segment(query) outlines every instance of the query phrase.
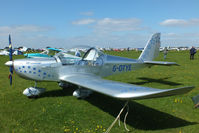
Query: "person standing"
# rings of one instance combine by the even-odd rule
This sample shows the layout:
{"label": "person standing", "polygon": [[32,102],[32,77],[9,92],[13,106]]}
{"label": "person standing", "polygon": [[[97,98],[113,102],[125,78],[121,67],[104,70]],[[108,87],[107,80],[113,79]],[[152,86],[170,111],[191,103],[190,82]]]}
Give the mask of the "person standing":
{"label": "person standing", "polygon": [[196,54],[196,50],[192,45],[192,48],[190,50],[190,60],[194,60],[194,55]]}
{"label": "person standing", "polygon": [[166,58],[168,51],[167,47],[165,47],[163,52],[164,54],[164,59],[166,59]]}

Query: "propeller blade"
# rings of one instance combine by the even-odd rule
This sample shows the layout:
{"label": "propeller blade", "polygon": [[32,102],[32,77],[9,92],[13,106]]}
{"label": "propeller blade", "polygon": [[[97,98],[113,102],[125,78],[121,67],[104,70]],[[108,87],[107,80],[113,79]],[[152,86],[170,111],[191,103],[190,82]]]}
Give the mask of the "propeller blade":
{"label": "propeller blade", "polygon": [[13,66],[10,66],[10,72],[9,77],[10,81],[10,85],[12,85],[12,80],[13,70]]}
{"label": "propeller blade", "polygon": [[12,50],[11,37],[9,33],[9,56],[11,62],[12,60]]}
{"label": "propeller blade", "polygon": [[[11,62],[13,60],[12,55],[12,50],[11,37],[9,33],[9,58]],[[10,85],[12,85],[12,79],[13,69],[13,65],[11,65],[10,67],[9,65],[10,71],[9,77],[10,81]]]}
{"label": "propeller blade", "polygon": [[12,85],[12,74],[10,74],[9,77],[10,81],[10,85]]}

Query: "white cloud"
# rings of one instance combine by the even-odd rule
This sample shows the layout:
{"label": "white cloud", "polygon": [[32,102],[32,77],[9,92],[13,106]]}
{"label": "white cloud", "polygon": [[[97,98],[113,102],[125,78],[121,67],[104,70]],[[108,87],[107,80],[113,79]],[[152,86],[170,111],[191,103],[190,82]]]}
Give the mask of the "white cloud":
{"label": "white cloud", "polygon": [[146,43],[150,36],[136,34],[120,35],[101,34],[99,35],[93,34],[91,35],[83,36],[79,36],[71,38],[66,39],[66,43],[65,47],[68,43],[68,46],[86,45],[90,46],[105,47],[119,48],[132,47],[144,47]]}
{"label": "white cloud", "polygon": [[91,11],[87,11],[89,12],[82,12],[79,14],[87,16],[92,16],[94,13]]}
{"label": "white cloud", "polygon": [[71,24],[78,25],[86,25],[96,22],[96,20],[94,19],[87,18],[89,19],[83,19],[71,22],[73,23]]}
{"label": "white cloud", "polygon": [[1,26],[0,29],[0,33],[1,37],[3,35],[13,34],[16,33],[14,34],[19,33],[17,34],[21,33],[25,33],[38,32],[42,32],[51,30],[53,28],[47,27],[42,27],[34,25],[22,25],[18,26]]}
{"label": "white cloud", "polygon": [[163,33],[162,36],[162,46],[197,46],[198,48],[199,44],[199,33]]}
{"label": "white cloud", "polygon": [[52,30],[52,28],[50,27],[43,27],[35,25],[20,25],[16,26],[0,26],[0,48],[4,48],[5,47],[8,45],[8,35],[11,34],[12,36],[13,47],[17,47],[23,45],[29,47],[38,47],[42,46],[42,41],[41,43],[39,36],[37,35],[40,35],[45,32]]}
{"label": "white cloud", "polygon": [[113,32],[128,31],[136,31],[146,29],[146,26],[145,28],[141,26],[141,20],[136,18],[122,19],[105,18],[101,19],[92,19],[88,18],[90,19],[83,19],[71,22],[73,23],[71,24],[78,25],[85,25],[94,24],[88,28],[92,28],[95,33],[109,33]]}
{"label": "white cloud", "polygon": [[[44,48],[48,46],[54,47],[57,48],[69,48],[74,47],[80,45],[94,46],[103,47],[123,48],[128,47],[144,47],[146,44],[151,35],[151,34],[146,33],[146,34],[135,33],[133,34],[124,34],[120,35],[110,34],[94,34],[79,36],[64,38],[52,37],[39,34],[30,35],[14,34],[12,37],[12,41],[13,47],[26,46],[26,47],[37,48]],[[164,46],[199,46],[199,32],[197,33],[162,33],[161,40],[161,45]],[[8,46],[8,36],[0,36],[0,48],[4,48],[4,47]]]}
{"label": "white cloud", "polygon": [[199,41],[199,33],[164,33],[161,35],[167,38],[198,38]]}
{"label": "white cloud", "polygon": [[[52,37],[47,34],[42,33],[53,29],[49,27],[44,27],[33,25],[9,26],[0,26],[0,48],[3,48],[8,45],[8,34],[12,33],[12,39],[13,47],[24,46],[35,48],[43,48],[47,46],[55,47],[57,48],[61,47],[65,48],[80,45],[84,45],[104,47],[144,47],[146,43],[150,36],[150,31],[144,27],[143,27],[141,19],[132,18],[124,19],[105,18],[101,19],[84,19],[72,22],[75,25],[79,25],[86,26],[91,29],[93,33],[80,36],[70,37]],[[170,33],[163,33],[161,38],[162,46],[194,46],[199,45],[199,33],[175,33],[175,30]],[[192,19],[192,24],[198,21],[197,19]],[[117,34],[111,34],[115,32]],[[142,29],[143,31],[138,31]],[[143,32],[144,31],[144,35]]]}
{"label": "white cloud", "polygon": [[142,29],[141,24],[141,20],[139,19],[134,18],[126,19],[119,19],[107,18],[103,18],[105,19],[98,20],[95,26],[94,25],[95,31],[100,32],[98,31],[103,32],[110,32],[127,31],[133,31],[140,30]]}
{"label": "white cloud", "polygon": [[170,19],[164,20],[164,21],[159,24],[163,26],[174,27],[186,27],[195,26],[199,26],[199,19],[195,18],[197,19],[184,20],[186,19]]}

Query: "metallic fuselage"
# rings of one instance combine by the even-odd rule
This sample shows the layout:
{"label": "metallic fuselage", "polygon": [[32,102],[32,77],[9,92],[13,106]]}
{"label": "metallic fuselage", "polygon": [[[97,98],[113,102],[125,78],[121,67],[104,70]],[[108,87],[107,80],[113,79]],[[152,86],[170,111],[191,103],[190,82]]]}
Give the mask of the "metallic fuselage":
{"label": "metallic fuselage", "polygon": [[74,64],[63,65],[61,61],[58,57],[40,58],[29,58],[14,60],[14,69],[17,74],[23,78],[38,81],[54,81],[59,82],[59,77],[63,76],[64,75],[70,75],[79,73],[86,74],[94,74],[100,77],[104,77],[116,74],[121,73],[127,72],[139,69],[144,67],[147,66],[138,60],[120,57],[116,56],[104,55],[100,58],[95,61],[87,61],[81,60],[77,62]]}
{"label": "metallic fuselage", "polygon": [[58,75],[57,70],[61,64],[62,63],[57,62],[55,58],[51,57],[47,58],[30,58],[20,59],[14,60],[14,69],[17,74],[22,77],[26,79],[28,79],[38,81],[57,81],[58,79]]}

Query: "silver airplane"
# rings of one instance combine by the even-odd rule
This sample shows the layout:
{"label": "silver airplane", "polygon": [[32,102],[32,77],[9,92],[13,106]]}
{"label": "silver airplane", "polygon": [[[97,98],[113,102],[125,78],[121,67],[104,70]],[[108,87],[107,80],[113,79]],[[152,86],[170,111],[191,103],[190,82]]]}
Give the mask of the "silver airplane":
{"label": "silver airplane", "polygon": [[95,48],[91,48],[84,54],[82,58],[71,58],[70,56],[66,56],[61,52],[57,54],[53,57],[47,58],[30,58],[11,60],[5,63],[5,65],[14,68],[15,72],[21,77],[27,79],[35,81],[35,86],[27,88],[24,90],[23,94],[29,97],[34,97],[39,95],[45,92],[45,89],[37,87],[36,84],[39,81],[51,81],[58,82],[62,86],[66,86],[72,84],[79,86],[79,88],[73,92],[73,96],[75,96],[78,98],[84,98],[90,95],[93,91],[107,95],[115,98],[124,99],[142,99],[151,98],[162,97],[180,94],[187,93],[195,87],[184,87],[172,89],[159,89],[134,85],[130,84],[107,80],[102,78],[104,77],[121,73],[128,72],[147,67],[151,68],[150,67],[154,65],[167,65],[165,66],[178,65],[174,62],[153,61],[154,58],[158,56],[159,52],[160,44],[160,33],[154,33],[147,43],[143,51],[138,59],[133,59],[115,56],[105,54]]}

